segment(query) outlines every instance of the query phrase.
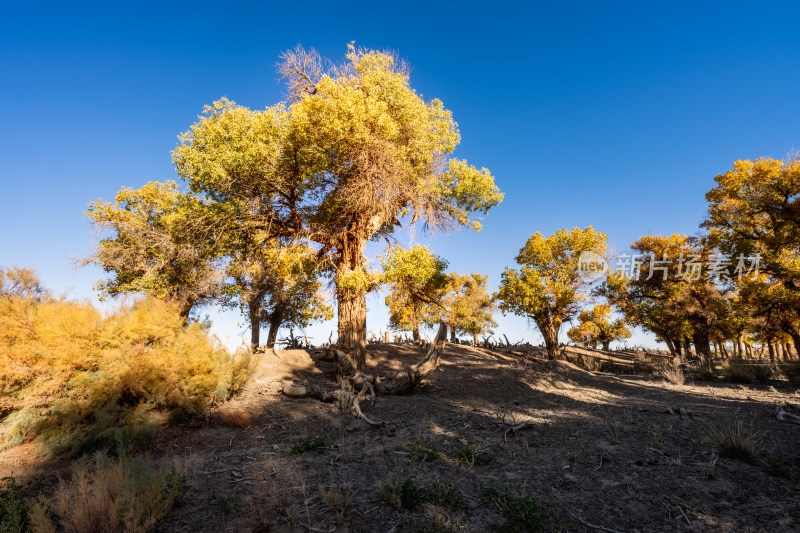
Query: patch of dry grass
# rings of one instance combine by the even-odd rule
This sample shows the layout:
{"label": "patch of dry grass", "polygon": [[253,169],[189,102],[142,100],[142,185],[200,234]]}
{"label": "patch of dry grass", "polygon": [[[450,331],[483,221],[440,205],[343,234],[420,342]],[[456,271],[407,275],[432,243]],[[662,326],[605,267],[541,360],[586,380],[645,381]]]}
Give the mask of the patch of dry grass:
{"label": "patch of dry grass", "polygon": [[746,427],[741,420],[718,423],[708,429],[705,440],[720,456],[741,460],[747,462],[753,462],[761,456],[763,449],[763,434],[752,427]]}

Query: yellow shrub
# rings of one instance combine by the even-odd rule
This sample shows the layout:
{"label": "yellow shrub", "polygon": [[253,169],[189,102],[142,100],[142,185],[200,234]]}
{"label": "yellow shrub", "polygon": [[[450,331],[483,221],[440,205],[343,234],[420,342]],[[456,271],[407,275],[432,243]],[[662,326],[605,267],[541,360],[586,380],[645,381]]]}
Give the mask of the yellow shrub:
{"label": "yellow shrub", "polygon": [[144,436],[169,416],[178,417],[199,413],[211,403],[227,397],[244,382],[249,364],[249,354],[239,354],[235,357],[213,342],[202,324],[184,324],[177,311],[169,304],[156,300],[142,301],[105,317],[88,303],[59,300],[36,301],[19,298],[5,298],[0,300],[0,414],[1,444],[10,446],[35,438],[46,442],[53,452],[78,452],[90,448],[128,445]]}

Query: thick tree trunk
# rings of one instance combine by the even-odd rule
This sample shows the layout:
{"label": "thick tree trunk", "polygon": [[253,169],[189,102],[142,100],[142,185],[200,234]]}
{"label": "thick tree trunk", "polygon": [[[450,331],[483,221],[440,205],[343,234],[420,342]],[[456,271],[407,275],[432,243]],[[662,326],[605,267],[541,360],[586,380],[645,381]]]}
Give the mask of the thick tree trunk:
{"label": "thick tree trunk", "polygon": [[260,316],[261,306],[254,302],[250,302],[248,312],[251,328],[251,350],[255,351],[259,348],[260,340],[261,319]]}
{"label": "thick tree trunk", "polygon": [[451,327],[450,340],[450,342],[454,344],[457,343],[457,340],[455,328]]}
{"label": "thick tree trunk", "polygon": [[478,346],[479,344],[478,333],[473,333],[473,346]]}
{"label": "thick tree trunk", "polygon": [[337,291],[338,311],[338,346],[354,360],[357,370],[366,373],[366,339],[367,335],[366,324],[367,309],[366,304],[366,293],[362,291],[338,287]]}
{"label": "thick tree trunk", "polygon": [[418,326],[414,326],[412,332],[413,339],[414,345],[419,345],[421,342],[421,337],[420,333],[419,328]]}
{"label": "thick tree trunk", "polygon": [[610,342],[603,342],[602,345],[602,350],[605,351],[609,351],[610,349]]}
{"label": "thick tree trunk", "polygon": [[545,344],[549,360],[559,359],[558,347],[558,328],[549,320],[541,319],[543,320],[536,320],[537,325],[544,339]]}
{"label": "thick tree trunk", "polygon": [[280,327],[283,321],[283,313],[281,309],[276,308],[272,313],[270,317],[270,326],[268,334],[267,343],[268,348],[274,348],[277,339],[277,335]]}
{"label": "thick tree trunk", "polygon": [[800,333],[794,332],[790,332],[790,335],[792,339],[794,350],[794,355],[796,358],[800,358]]}
{"label": "thick tree trunk", "polygon": [[771,340],[766,344],[768,344],[768,348],[770,361],[774,363],[775,361],[775,349],[773,344]]}
{"label": "thick tree trunk", "polygon": [[691,341],[688,337],[684,337],[682,341],[683,345],[683,350],[684,354],[687,359],[691,358],[692,354],[691,345]]}
{"label": "thick tree trunk", "polygon": [[373,288],[364,284],[367,282],[364,269],[365,260],[363,253],[367,241],[378,228],[370,230],[360,227],[360,224],[355,224],[345,234],[337,246],[338,250],[336,261],[336,292],[338,311],[338,347],[354,360],[358,371],[366,372],[366,355],[367,337],[366,318],[367,314],[366,293]]}
{"label": "thick tree trunk", "polygon": [[711,351],[708,331],[702,328],[695,328],[693,332],[693,337],[695,348],[697,355],[701,360],[701,365],[711,367],[713,359]]}

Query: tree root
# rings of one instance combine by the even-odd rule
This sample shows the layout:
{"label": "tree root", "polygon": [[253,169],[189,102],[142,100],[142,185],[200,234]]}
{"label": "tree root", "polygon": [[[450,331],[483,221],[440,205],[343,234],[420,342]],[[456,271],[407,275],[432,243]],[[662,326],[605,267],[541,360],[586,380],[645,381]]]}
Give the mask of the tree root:
{"label": "tree root", "polygon": [[536,423],[532,422],[524,422],[513,425],[511,425],[505,430],[504,438],[505,442],[508,442],[507,435],[508,437],[509,432],[514,433],[520,430],[536,426]]}
{"label": "tree root", "polygon": [[782,421],[796,424],[800,424],[800,416],[795,415],[788,412],[783,409],[780,405],[777,409],[777,413],[776,418],[780,421]]}
{"label": "tree root", "polygon": [[[342,376],[340,389],[331,389],[317,384],[299,385],[288,379],[283,382],[282,391],[284,395],[294,398],[312,397],[324,402],[339,402],[350,405],[353,415],[371,425],[379,426],[384,424],[369,418],[361,411],[360,402],[368,397],[374,402],[376,394],[393,395],[405,393],[412,389],[434,371],[439,365],[446,341],[447,325],[441,320],[436,337],[422,360],[387,377],[368,375],[358,371],[352,359],[345,353],[340,350],[332,350],[334,357],[338,364],[339,372]],[[359,393],[353,392],[359,388]]]}

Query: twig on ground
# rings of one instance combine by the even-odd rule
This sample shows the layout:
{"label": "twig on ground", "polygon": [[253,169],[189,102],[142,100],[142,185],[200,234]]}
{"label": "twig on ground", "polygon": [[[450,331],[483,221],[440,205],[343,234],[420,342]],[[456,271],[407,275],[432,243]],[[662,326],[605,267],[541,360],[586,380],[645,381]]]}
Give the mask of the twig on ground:
{"label": "twig on ground", "polygon": [[507,437],[510,432],[514,433],[520,430],[535,426],[535,423],[531,422],[523,422],[518,424],[509,426],[505,431],[504,438],[505,442],[508,442]]}
{"label": "twig on ground", "polygon": [[332,533],[337,529],[334,527],[328,530],[326,530],[315,528],[305,523],[301,522],[298,524],[310,531],[318,533]]}
{"label": "twig on ground", "polygon": [[589,528],[604,531],[608,533],[622,533],[619,531],[614,529],[599,525],[592,524],[585,521],[581,518],[567,509],[566,511],[570,516],[578,521],[585,526]]}

